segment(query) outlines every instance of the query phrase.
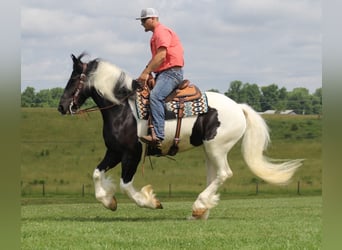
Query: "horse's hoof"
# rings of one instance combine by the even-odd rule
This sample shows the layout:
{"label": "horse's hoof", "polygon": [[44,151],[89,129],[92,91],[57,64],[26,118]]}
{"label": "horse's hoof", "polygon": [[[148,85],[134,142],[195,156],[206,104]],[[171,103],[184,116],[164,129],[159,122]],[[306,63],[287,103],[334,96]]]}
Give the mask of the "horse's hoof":
{"label": "horse's hoof", "polygon": [[111,211],[116,211],[117,207],[117,202],[115,197],[113,195],[113,198],[109,205],[108,204],[108,209],[113,210]]}
{"label": "horse's hoof", "polygon": [[209,214],[209,210],[206,208],[202,208],[204,209],[197,209],[192,211],[192,216],[187,219],[194,220],[206,220],[208,218]]}
{"label": "horse's hoof", "polygon": [[163,207],[160,201],[158,199],[156,202],[156,209],[163,209]]}

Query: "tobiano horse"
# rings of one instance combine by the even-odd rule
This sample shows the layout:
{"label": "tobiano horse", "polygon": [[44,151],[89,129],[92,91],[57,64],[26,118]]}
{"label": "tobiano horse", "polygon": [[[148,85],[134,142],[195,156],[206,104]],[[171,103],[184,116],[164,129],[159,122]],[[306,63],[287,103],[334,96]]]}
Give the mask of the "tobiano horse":
{"label": "tobiano horse", "polygon": [[[133,180],[139,164],[146,150],[146,145],[139,141],[139,137],[147,134],[148,128],[148,121],[137,118],[136,91],[141,85],[118,67],[104,60],[96,59],[86,62],[82,61],[83,54],[77,57],[72,54],[73,70],[60,100],[58,109],[61,114],[73,114],[78,112],[87,98],[92,98],[100,110],[103,120],[103,137],[107,149],[103,159],[94,170],[93,177],[96,199],[102,203],[105,207],[114,211],[117,207],[117,202],[115,198],[115,187],[112,180],[105,175],[106,172],[121,163],[121,171],[120,188],[125,193],[140,207],[155,209],[162,208],[161,203],[156,197],[151,185],[147,185],[138,190],[134,187]],[[207,186],[198,196],[192,206],[191,219],[208,219],[209,211],[217,205],[219,201],[218,189],[225,181],[234,175],[227,160],[228,153],[237,142],[242,138],[242,154],[247,165],[254,174],[269,183],[283,185],[288,183],[298,167],[303,163],[301,159],[282,161],[271,159],[263,155],[270,141],[269,130],[263,118],[249,106],[245,104],[238,104],[223,94],[211,92],[205,92],[209,108],[206,113],[183,118],[179,146],[179,152],[202,146],[206,162],[207,180]],[[165,139],[162,144],[161,152],[166,154],[173,142],[176,126],[176,120],[165,120]]]}

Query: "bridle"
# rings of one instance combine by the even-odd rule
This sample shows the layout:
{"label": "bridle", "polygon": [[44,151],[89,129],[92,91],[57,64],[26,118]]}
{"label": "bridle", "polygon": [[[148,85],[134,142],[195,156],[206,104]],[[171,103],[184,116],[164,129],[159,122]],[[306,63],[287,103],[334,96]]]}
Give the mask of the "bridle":
{"label": "bridle", "polygon": [[81,90],[84,86],[84,82],[86,81],[86,77],[87,63],[83,63],[82,66],[82,72],[79,78],[78,84],[77,85],[73,96],[72,99],[71,103],[69,105],[69,110],[70,114],[76,114],[77,112],[78,111],[74,112],[72,109],[73,105],[78,106],[76,105],[79,98],[79,95]]}

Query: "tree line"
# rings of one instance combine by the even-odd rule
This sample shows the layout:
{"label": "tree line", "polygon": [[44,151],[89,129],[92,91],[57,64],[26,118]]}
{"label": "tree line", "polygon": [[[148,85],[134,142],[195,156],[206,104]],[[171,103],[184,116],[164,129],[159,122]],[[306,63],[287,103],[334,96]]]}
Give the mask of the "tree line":
{"label": "tree line", "polygon": [[[224,94],[239,103],[247,103],[257,111],[262,112],[269,110],[274,110],[278,112],[286,110],[292,110],[298,114],[322,114],[322,88],[318,88],[313,94],[310,94],[308,89],[304,88],[295,88],[291,91],[287,91],[285,87],[279,88],[276,84],[260,87],[256,84],[245,83],[236,80],[231,82],[229,88]],[[38,92],[37,93],[33,87],[27,87],[21,94],[21,107],[57,107],[61,96],[63,93],[64,89],[59,87],[48,89],[43,89]],[[92,106],[96,104],[90,99],[88,99],[84,106]],[[211,89],[207,91],[219,92],[217,89]]]}

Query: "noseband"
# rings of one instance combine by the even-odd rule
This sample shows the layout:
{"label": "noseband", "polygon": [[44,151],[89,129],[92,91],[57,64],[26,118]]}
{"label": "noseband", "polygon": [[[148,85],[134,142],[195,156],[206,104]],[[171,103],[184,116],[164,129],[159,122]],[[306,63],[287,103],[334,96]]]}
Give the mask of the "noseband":
{"label": "noseband", "polygon": [[77,113],[73,111],[72,108],[74,105],[77,106],[77,103],[81,89],[84,87],[84,83],[86,80],[86,73],[85,75],[87,68],[87,63],[83,63],[82,66],[83,67],[82,72],[79,78],[79,82],[76,87],[74,94],[72,98],[72,100],[69,106],[69,110],[70,114],[74,114]]}

